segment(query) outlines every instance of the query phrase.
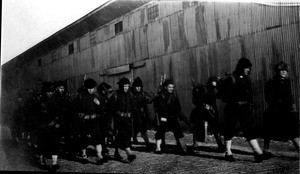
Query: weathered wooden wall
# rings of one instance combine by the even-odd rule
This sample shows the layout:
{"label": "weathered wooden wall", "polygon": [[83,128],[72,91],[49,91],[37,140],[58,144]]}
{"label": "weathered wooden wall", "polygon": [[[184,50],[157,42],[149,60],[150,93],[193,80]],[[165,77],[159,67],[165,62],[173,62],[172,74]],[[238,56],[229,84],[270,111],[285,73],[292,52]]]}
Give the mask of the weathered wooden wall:
{"label": "weathered wooden wall", "polygon": [[[84,75],[94,78],[99,82],[106,81],[116,88],[118,79],[123,76],[133,78],[140,76],[144,83],[145,91],[155,91],[159,84],[160,75],[165,74],[175,80],[176,88],[180,97],[184,113],[188,116],[192,108],[191,95],[191,77],[203,85],[211,75],[223,76],[224,72],[232,72],[239,58],[243,56],[248,57],[253,63],[252,75],[257,118],[257,123],[261,121],[261,114],[264,108],[263,98],[264,94],[263,86],[266,80],[273,76],[273,66],[282,59],[291,65],[290,77],[292,81],[292,87],[295,100],[299,111],[300,95],[299,85],[300,81],[300,40],[299,13],[300,7],[289,7],[269,6],[252,3],[227,3],[176,1],[160,1],[149,3],[119,18],[96,30],[70,42],[74,44],[74,54],[68,55],[68,44],[41,57],[42,67],[37,67],[37,60],[28,63],[19,76],[19,80],[24,88],[30,87],[35,79],[54,80],[66,80],[71,93],[75,93],[77,88],[82,84]],[[98,76],[116,67],[128,66],[133,63],[145,63],[144,67],[134,68],[123,74],[104,76]],[[148,20],[147,15],[147,8],[159,4],[159,14],[156,19]],[[123,31],[115,36],[114,24],[123,20]],[[91,38],[95,38],[95,43],[91,43]]]}

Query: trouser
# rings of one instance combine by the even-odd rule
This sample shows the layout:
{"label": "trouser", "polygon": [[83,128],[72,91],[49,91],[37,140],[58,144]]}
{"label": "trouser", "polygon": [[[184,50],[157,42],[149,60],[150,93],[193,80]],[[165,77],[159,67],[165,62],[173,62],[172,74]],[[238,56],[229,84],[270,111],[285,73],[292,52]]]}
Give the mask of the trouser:
{"label": "trouser", "polygon": [[252,109],[250,105],[251,104],[247,104],[239,105],[236,103],[228,103],[225,108],[224,112],[225,116],[225,126],[224,139],[227,140],[231,140],[234,136],[236,132],[236,127],[238,122],[240,125],[241,131],[243,132],[246,139],[249,140],[255,139],[257,135],[257,132],[255,128],[255,121],[253,116],[252,115]]}

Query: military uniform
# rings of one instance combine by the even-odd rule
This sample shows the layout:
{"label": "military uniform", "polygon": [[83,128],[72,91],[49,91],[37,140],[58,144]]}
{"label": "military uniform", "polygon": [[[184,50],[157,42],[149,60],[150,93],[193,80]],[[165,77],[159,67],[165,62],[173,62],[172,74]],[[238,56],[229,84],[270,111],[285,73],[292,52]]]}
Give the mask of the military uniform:
{"label": "military uniform", "polygon": [[20,95],[19,95],[17,100],[15,104],[16,104],[16,108],[14,109],[12,121],[11,126],[11,132],[12,136],[15,141],[19,141],[22,137],[22,133],[24,135],[25,132],[24,131],[26,127],[26,110],[24,100],[22,96]]}
{"label": "military uniform", "polygon": [[119,148],[123,149],[126,152],[127,156],[126,162],[131,162],[136,159],[136,155],[134,155],[130,148],[131,146],[131,138],[133,133],[132,126],[132,120],[133,112],[135,112],[136,108],[136,103],[134,100],[133,95],[130,91],[129,87],[130,83],[129,79],[128,79],[124,77],[123,78],[122,77],[118,83],[119,87],[119,88],[116,92],[111,98],[113,111],[115,117],[114,120],[116,132],[115,145],[115,152],[114,156],[116,160],[124,160],[120,155],[118,151]]}
{"label": "military uniform", "polygon": [[133,96],[131,92],[129,91],[126,93],[120,90],[117,90],[113,97],[115,100],[114,106],[116,115],[115,116],[115,124],[117,132],[118,132],[116,136],[116,142],[117,146],[123,149],[123,148],[130,147],[131,145],[131,138],[133,133],[132,126],[132,118],[135,107],[135,104]]}
{"label": "military uniform", "polygon": [[[71,103],[70,98],[67,92],[67,87],[65,83],[61,81],[59,81],[54,83],[56,90],[54,94],[53,93],[53,98],[55,102],[56,106],[55,113],[61,122],[60,129],[60,137],[61,141],[66,145],[62,148],[65,148],[66,152],[70,152],[69,151],[71,147],[71,139],[72,135],[71,128],[71,115],[70,111],[71,107]],[[64,91],[62,93],[57,89],[61,87],[63,87]]]}
{"label": "military uniform", "polygon": [[290,78],[283,78],[276,76],[267,82],[266,89],[266,101],[268,104],[268,108],[265,117],[264,116],[265,136],[274,140],[281,140],[286,141],[294,138],[299,137],[299,116],[293,105],[294,105],[294,102],[291,89]]}
{"label": "military uniform", "polygon": [[254,154],[255,162],[262,162],[265,158],[256,138],[258,134],[257,129],[255,126],[255,121],[252,110],[253,108],[253,98],[252,87],[251,83],[250,72],[252,65],[250,61],[246,58],[240,58],[235,70],[232,75],[232,78],[228,78],[228,88],[227,95],[229,96],[224,110],[225,120],[225,127],[224,136],[226,148],[225,156],[225,160],[232,162],[236,160],[233,157],[231,150],[231,140],[236,133],[236,129],[237,123],[240,123],[240,127],[244,134],[244,136],[255,153]]}
{"label": "military uniform", "polygon": [[207,121],[211,131],[213,133],[219,148],[222,151],[224,151],[224,146],[220,138],[219,112],[218,111],[216,103],[217,93],[217,88],[211,83],[215,82],[217,86],[217,83],[218,79],[215,76],[211,76],[208,81],[207,86],[199,86],[195,88],[197,89],[193,89],[193,102],[195,105],[195,107],[192,112],[191,117],[191,121],[194,125],[193,132],[194,139],[194,143],[196,143],[195,141],[205,142],[205,126],[204,124],[206,120]]}
{"label": "military uniform", "polygon": [[[105,125],[103,111],[103,105],[105,101],[106,100],[102,97],[96,94],[90,94],[87,92],[85,92],[79,102],[79,106],[77,113],[79,113],[79,116],[82,122],[81,126],[81,136],[82,140],[81,143],[81,148],[86,148],[91,144],[93,145],[104,144],[105,132]],[[93,101],[97,98],[100,102],[100,105],[98,105]],[[89,136],[91,137],[91,141],[89,141]]]}
{"label": "military uniform", "polygon": [[45,83],[43,88],[42,97],[40,104],[39,111],[39,123],[38,132],[38,148],[40,155],[40,163],[43,167],[46,165],[44,157],[46,154],[51,155],[52,159],[52,165],[50,166],[50,170],[54,171],[58,169],[59,165],[58,166],[57,161],[59,150],[59,128],[62,122],[62,120],[57,116],[56,111],[57,107],[52,95],[53,95],[54,89],[53,84],[49,82]]}
{"label": "military uniform", "polygon": [[243,130],[244,136],[248,139],[253,139],[258,135],[254,127],[255,123],[254,117],[252,115],[253,98],[252,93],[251,81],[250,77],[234,72],[233,74],[235,81],[230,89],[229,94],[230,98],[225,107],[224,113],[225,115],[225,140],[232,139],[236,132],[236,126],[239,121],[242,132]]}
{"label": "military uniform", "polygon": [[158,99],[158,104],[157,109],[159,120],[159,124],[160,124],[155,135],[155,139],[163,139],[165,134],[168,130],[173,132],[176,139],[182,138],[184,137],[182,129],[179,123],[178,119],[180,116],[181,112],[181,108],[178,97],[173,93],[169,93],[165,91],[160,94],[160,95]]}
{"label": "military uniform", "polygon": [[[147,106],[148,101],[146,97],[146,92],[143,91],[143,86],[142,81],[138,76],[134,81],[132,85],[133,91],[133,95],[135,99],[137,105],[137,109],[136,110],[133,114],[133,123],[134,133],[133,137],[134,141],[137,141],[137,135],[140,131],[147,144],[149,143],[148,136],[146,135],[147,131],[147,122],[149,119],[148,107]],[[140,91],[136,91],[138,87]]]}
{"label": "military uniform", "polygon": [[276,75],[266,83],[265,100],[267,104],[267,108],[264,115],[263,119],[264,127],[264,153],[270,157],[274,156],[269,151],[269,147],[271,140],[276,140],[283,141],[292,140],[292,141],[298,152],[299,152],[299,113],[297,112],[295,103],[293,98],[290,79],[288,77],[288,66],[285,62],[281,62],[275,65]]}

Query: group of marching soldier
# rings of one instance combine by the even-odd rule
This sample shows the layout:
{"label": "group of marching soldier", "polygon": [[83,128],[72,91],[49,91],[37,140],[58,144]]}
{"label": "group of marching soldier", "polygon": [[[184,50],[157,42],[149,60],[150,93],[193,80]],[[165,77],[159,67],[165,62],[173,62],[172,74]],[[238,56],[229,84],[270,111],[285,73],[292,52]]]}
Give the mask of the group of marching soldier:
{"label": "group of marching soldier", "polygon": [[[236,126],[238,122],[246,138],[254,152],[254,158],[257,163],[273,156],[269,149],[270,140],[292,140],[299,153],[299,118],[292,95],[290,81],[287,75],[289,66],[283,62],[278,63],[275,68],[276,72],[274,77],[267,82],[265,93],[267,106],[264,116],[264,134],[258,134],[253,120],[253,96],[250,75],[252,65],[248,58],[240,58],[234,72],[222,82],[222,89],[218,88],[220,79],[214,76],[210,77],[206,86],[194,86],[192,100],[195,106],[188,121],[181,110],[180,102],[174,87],[174,83],[172,79],[163,80],[157,92],[151,95],[143,91],[143,82],[138,76],[131,85],[130,80],[124,77],[119,80],[117,90],[113,90],[111,86],[104,82],[97,85],[96,81],[90,78],[84,80],[84,85],[77,90],[76,97],[71,98],[68,92],[66,84],[61,81],[53,82],[43,82],[40,92],[33,93],[24,101],[24,97],[18,96],[18,106],[13,115],[13,120],[11,126],[12,137],[17,142],[22,138],[37,149],[40,165],[46,168],[45,156],[51,156],[52,162],[49,169],[56,171],[59,167],[57,162],[58,156],[61,152],[61,142],[64,142],[63,151],[73,155],[84,163],[89,161],[87,150],[90,145],[94,147],[97,164],[102,164],[108,161],[109,152],[108,145],[115,148],[113,158],[128,163],[135,160],[136,156],[131,149],[131,142],[137,143],[137,134],[141,133],[148,151],[152,151],[147,132],[147,124],[150,120],[147,105],[152,102],[155,113],[154,119],[156,134],[155,133],[156,146],[154,152],[160,154],[164,151],[163,146],[166,132],[172,131],[182,155],[188,154],[187,148],[183,139],[184,135],[178,119],[184,120],[192,129],[195,148],[199,143],[204,141],[202,126],[204,121],[208,122],[214,136],[220,152],[225,152],[225,161],[235,161],[231,149],[231,140],[236,133]],[[225,120],[224,131],[220,131],[218,111],[216,101],[218,97],[227,102],[224,110]],[[263,151],[259,145],[256,137],[261,137],[265,138]],[[127,155],[126,159],[120,155],[119,150],[124,150]],[[224,142],[221,137],[221,133],[224,137]]]}

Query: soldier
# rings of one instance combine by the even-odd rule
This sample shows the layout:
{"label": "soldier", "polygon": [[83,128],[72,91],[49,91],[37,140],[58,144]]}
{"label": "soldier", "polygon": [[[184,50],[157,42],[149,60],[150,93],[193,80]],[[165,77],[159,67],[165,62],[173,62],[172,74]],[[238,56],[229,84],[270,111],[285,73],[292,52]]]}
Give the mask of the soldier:
{"label": "soldier", "polygon": [[240,58],[235,70],[232,75],[232,78],[228,78],[227,83],[228,87],[228,91],[225,92],[229,97],[224,111],[225,119],[225,131],[224,136],[226,148],[225,156],[225,160],[233,162],[235,159],[232,154],[231,149],[231,145],[232,139],[236,132],[236,128],[237,122],[239,122],[245,137],[254,151],[255,162],[261,162],[263,159],[263,154],[261,149],[255,136],[254,121],[252,114],[253,96],[251,84],[250,73],[252,65],[250,61],[246,58]]}
{"label": "soldier", "polygon": [[[116,139],[116,144],[114,157],[118,160],[120,160],[127,163],[135,160],[136,156],[131,150],[132,125],[132,114],[136,108],[136,104],[134,100],[133,95],[130,90],[129,88],[130,86],[130,82],[127,78],[123,77],[123,79],[122,77],[118,83],[119,87],[119,88],[116,92],[112,97],[113,101],[113,105],[115,116],[115,124],[117,132]],[[118,148],[124,149],[127,155],[127,159],[125,160],[121,157],[118,151]]]}
{"label": "soldier", "polygon": [[52,161],[52,163],[50,167],[50,170],[55,171],[59,169],[59,166],[57,162],[59,150],[58,148],[59,140],[59,129],[61,120],[57,117],[55,110],[56,110],[56,106],[55,102],[53,98],[54,88],[53,83],[49,82],[45,82],[42,89],[42,97],[40,102],[39,111],[39,117],[38,140],[38,146],[40,157],[40,164],[42,168],[46,168],[45,155],[51,155]]}
{"label": "soldier", "polygon": [[88,136],[90,137],[92,146],[94,145],[97,153],[97,157],[96,164],[100,165],[108,161],[103,155],[102,152],[103,146],[105,142],[105,136],[104,117],[103,108],[104,102],[104,98],[96,94],[96,88],[97,84],[95,80],[89,78],[84,81],[84,86],[87,92],[83,93],[81,100],[79,102],[78,114],[81,119],[83,123],[83,127],[81,136],[82,140],[81,142],[82,154],[83,159],[88,160],[86,150],[89,144]]}
{"label": "soldier", "polygon": [[104,82],[103,82],[98,86],[97,90],[98,94],[104,99],[104,108],[103,106],[104,112],[104,120],[103,118],[105,125],[105,141],[103,149],[103,155],[108,156],[109,156],[109,151],[107,147],[108,141],[113,135],[113,120],[112,115],[109,109],[111,109],[110,106],[109,100],[111,96],[113,91],[111,86],[108,84]]}
{"label": "soldier", "polygon": [[172,80],[170,79],[166,79],[163,85],[164,88],[158,97],[157,106],[157,111],[159,120],[159,125],[157,129],[157,131],[155,135],[156,143],[156,149],[155,153],[160,154],[162,153],[161,147],[162,141],[164,138],[166,132],[171,130],[173,133],[178,144],[181,148],[181,151],[184,156],[187,152],[187,149],[185,143],[184,143],[182,138],[184,137],[183,132],[178,120],[182,115],[181,108],[177,94],[174,91],[174,84]]}
{"label": "soldier", "polygon": [[16,107],[13,112],[13,114],[11,126],[11,132],[14,144],[17,145],[19,145],[18,144],[22,138],[24,138],[25,119],[25,105],[23,97],[21,93],[22,92],[18,93],[16,103],[15,102]]}
{"label": "soldier", "polygon": [[225,147],[221,140],[219,126],[219,115],[216,102],[217,94],[217,86],[218,78],[214,76],[211,76],[208,80],[207,84],[208,85],[204,86],[199,85],[193,89],[193,102],[195,105],[194,114],[192,114],[191,118],[191,122],[195,123],[194,124],[194,147],[198,146],[197,140],[198,141],[204,142],[205,137],[204,132],[205,134],[204,121],[207,121],[212,131],[218,145],[218,147],[219,151],[223,152],[225,151]]}
{"label": "soldier", "polygon": [[298,152],[299,152],[299,114],[296,109],[295,103],[292,95],[290,78],[288,76],[288,66],[285,62],[281,62],[275,65],[275,76],[266,83],[265,96],[265,100],[267,104],[267,108],[264,117],[264,127],[265,131],[264,146],[264,153],[269,157],[274,156],[269,151],[270,140],[278,140],[283,141],[292,140],[292,141]]}
{"label": "soldier", "polygon": [[142,81],[138,76],[133,82],[132,86],[133,90],[133,94],[137,104],[137,111],[133,113],[133,129],[134,127],[133,141],[138,144],[137,135],[140,131],[142,136],[146,144],[147,149],[150,149],[150,145],[149,140],[147,133],[147,120],[149,120],[149,116],[148,109],[147,105],[148,101],[146,97],[146,93],[143,90],[143,85]]}
{"label": "soldier", "polygon": [[[85,141],[86,139],[87,138],[82,138],[87,136],[85,131],[84,130],[84,121],[79,113],[80,112],[81,102],[83,97],[87,91],[84,87],[85,86],[81,86],[81,87],[77,89],[77,92],[75,97],[71,104],[71,108],[72,114],[71,112],[72,117],[71,119],[72,129],[72,133],[74,137],[74,143],[75,145],[72,150],[73,150],[75,157],[75,158],[79,158],[84,157],[86,157],[82,155],[83,144],[82,141]],[[81,162],[85,163],[88,161],[85,159]]]}
{"label": "soldier", "polygon": [[[40,114],[40,110],[39,110],[42,97],[42,90],[40,89],[39,91],[32,89],[30,90],[29,91],[29,98],[27,101],[26,105],[28,112],[27,118],[28,122],[27,123],[29,134],[29,144],[35,148],[35,150],[37,150],[39,123]],[[41,83],[36,84],[42,86],[42,83]]]}
{"label": "soldier", "polygon": [[67,85],[62,81],[58,81],[54,83],[55,87],[55,92],[53,95],[54,100],[56,104],[56,109],[55,111],[57,116],[60,118],[61,122],[60,131],[61,135],[61,139],[66,145],[67,151],[65,152],[69,152],[71,147],[70,143],[69,145],[71,138],[71,120],[70,107],[71,103],[70,102],[70,98],[67,89]]}

